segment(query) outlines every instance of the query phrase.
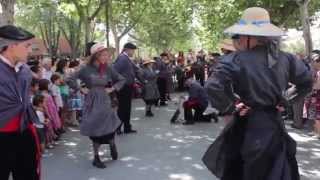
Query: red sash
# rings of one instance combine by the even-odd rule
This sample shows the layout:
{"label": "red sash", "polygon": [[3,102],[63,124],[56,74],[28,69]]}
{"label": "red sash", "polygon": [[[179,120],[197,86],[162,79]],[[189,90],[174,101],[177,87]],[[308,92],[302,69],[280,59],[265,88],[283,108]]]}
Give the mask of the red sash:
{"label": "red sash", "polygon": [[19,131],[20,127],[21,118],[21,114],[18,115],[14,117],[2,128],[0,128],[0,132],[15,132]]}

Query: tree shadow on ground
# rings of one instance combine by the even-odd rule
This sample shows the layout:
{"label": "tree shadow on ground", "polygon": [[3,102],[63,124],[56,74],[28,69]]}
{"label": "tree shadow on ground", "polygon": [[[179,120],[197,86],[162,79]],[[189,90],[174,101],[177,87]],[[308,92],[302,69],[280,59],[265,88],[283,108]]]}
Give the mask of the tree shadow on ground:
{"label": "tree shadow on ground", "polygon": [[[209,123],[201,123],[191,126],[184,126],[180,124],[174,125],[170,125],[169,121],[176,108],[175,103],[171,103],[168,107],[154,108],[155,118],[148,118],[144,117],[144,106],[141,100],[135,100],[133,114],[133,126],[138,130],[138,134],[117,136],[116,140],[118,144],[119,154],[119,161],[111,161],[108,145],[102,148],[103,160],[106,162],[107,168],[102,170],[94,168],[91,164],[92,154],[91,143],[88,138],[79,135],[79,130],[75,129],[71,129],[61,142],[59,146],[51,152],[51,156],[44,158],[44,179],[49,180],[69,180],[73,179],[82,180],[214,180],[215,178],[206,168],[201,161],[202,156],[208,147],[218,135],[225,124],[221,121],[219,124]],[[312,138],[300,131],[289,129],[290,134],[298,141],[298,154],[297,156],[302,177],[302,180],[315,180],[320,178],[320,147],[319,140]]]}

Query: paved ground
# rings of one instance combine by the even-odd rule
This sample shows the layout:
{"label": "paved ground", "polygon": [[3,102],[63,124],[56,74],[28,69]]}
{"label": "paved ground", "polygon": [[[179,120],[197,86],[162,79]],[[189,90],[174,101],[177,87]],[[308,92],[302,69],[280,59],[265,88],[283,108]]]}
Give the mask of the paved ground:
{"label": "paved ground", "polygon": [[[141,100],[134,100],[133,113],[133,126],[138,130],[138,134],[134,135],[125,135],[116,137],[120,156],[120,160],[112,162],[109,156],[109,149],[106,145],[104,148],[104,159],[107,163],[107,168],[102,170],[91,167],[92,152],[90,142],[87,138],[80,135],[78,129],[71,129],[64,137],[56,149],[50,151],[43,160],[43,180],[215,180],[214,176],[209,172],[201,162],[201,158],[206,149],[218,134],[223,126],[223,122],[216,124],[197,124],[193,126],[170,125],[169,120],[174,111],[174,103],[167,107],[163,108],[158,108],[153,111],[157,115],[153,118],[145,118],[143,104]],[[320,180],[320,141],[305,135],[305,132],[290,130],[291,135],[297,140],[299,144],[298,155],[299,163],[303,180]]]}

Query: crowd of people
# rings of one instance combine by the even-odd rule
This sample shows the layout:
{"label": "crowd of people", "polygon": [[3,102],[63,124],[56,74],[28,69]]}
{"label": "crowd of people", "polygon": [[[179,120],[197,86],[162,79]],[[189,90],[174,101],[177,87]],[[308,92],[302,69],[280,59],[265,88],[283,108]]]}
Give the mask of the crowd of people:
{"label": "crowd of people", "polygon": [[[118,57],[113,60],[113,50],[101,43],[91,42],[86,45],[86,57],[78,59],[44,57],[40,59],[25,61],[30,47],[30,41],[34,36],[23,29],[11,26],[0,27],[0,67],[1,71],[0,104],[0,143],[13,142],[0,150],[0,155],[6,163],[0,163],[0,168],[6,170],[0,172],[0,179],[7,179],[11,171],[15,180],[24,179],[39,180],[39,155],[49,149],[53,149],[68,126],[79,126],[81,134],[90,138],[94,152],[93,165],[98,168],[106,168],[99,155],[100,146],[107,143],[110,147],[110,154],[113,160],[119,159],[115,139],[115,135],[138,133],[131,125],[131,107],[133,97],[141,97],[145,104],[145,117],[153,118],[152,106],[167,106],[171,100],[173,91],[188,92],[188,97],[183,103],[185,125],[192,125],[198,122],[218,122],[218,115],[230,120],[233,118],[240,121],[234,122],[230,129],[246,126],[246,130],[232,131],[240,134],[228,134],[228,145],[221,152],[227,153],[243,147],[235,157],[232,164],[221,174],[212,170],[225,180],[241,177],[246,180],[251,179],[264,179],[260,177],[274,177],[280,180],[284,175],[286,180],[296,179],[297,173],[295,156],[291,138],[283,131],[278,115],[279,111],[288,119],[292,119],[294,128],[302,128],[305,122],[313,120],[315,132],[320,137],[320,100],[319,96],[320,82],[320,51],[315,50],[311,57],[299,60],[296,56],[280,51],[275,37],[279,37],[284,34],[281,29],[271,24],[268,12],[261,8],[249,8],[244,13],[242,21],[259,21],[262,25],[251,29],[247,24],[236,24],[225,31],[232,35],[232,39],[222,41],[219,46],[223,54],[200,51],[196,53],[191,49],[185,54],[182,50],[175,55],[167,50],[156,57],[140,59],[133,56],[137,47],[134,43],[126,43]],[[209,104],[218,110],[219,114],[204,114]],[[22,143],[29,144],[23,153],[18,149]],[[314,68],[316,73],[311,77],[310,65]],[[314,79],[313,92],[309,94]],[[281,165],[277,171],[270,167],[276,167]],[[227,136],[228,129],[221,134]],[[244,33],[242,28],[248,28]],[[26,162],[20,162],[21,158]]]}
{"label": "crowd of people", "polygon": [[[166,106],[171,99],[171,95],[174,91],[181,92],[188,92],[189,97],[183,104],[185,125],[190,125],[196,122],[209,122],[213,119],[218,122],[217,116],[213,113],[205,115],[203,114],[209,104],[208,98],[203,87],[206,79],[221,57],[219,53],[210,53],[207,57],[202,49],[196,55],[190,48],[185,59],[183,52],[179,52],[177,57],[168,52],[161,53],[159,57],[149,58],[133,62],[134,52],[137,47],[131,43],[125,44],[122,52],[113,62],[112,57],[112,49],[107,48],[101,43],[89,42],[87,46],[87,56],[82,59],[56,58],[44,57],[37,60],[29,60],[27,64],[32,73],[32,78],[30,92],[30,100],[40,121],[35,124],[41,144],[41,151],[45,152],[55,147],[62,134],[66,132],[66,126],[79,127],[82,135],[89,136],[93,143],[94,155],[95,155],[93,165],[99,168],[105,168],[99,157],[99,148],[101,144],[110,144],[112,159],[117,160],[117,151],[114,139],[115,134],[130,133],[138,132],[133,129],[130,120],[132,98],[141,97],[145,103],[145,117],[153,117],[152,106]],[[225,55],[231,53],[235,49],[223,41],[221,48]]]}

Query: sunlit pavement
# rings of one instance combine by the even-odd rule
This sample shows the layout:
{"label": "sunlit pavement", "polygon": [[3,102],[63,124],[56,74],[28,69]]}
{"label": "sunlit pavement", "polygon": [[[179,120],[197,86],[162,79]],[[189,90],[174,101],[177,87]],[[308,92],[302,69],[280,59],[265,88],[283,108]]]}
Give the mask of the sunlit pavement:
{"label": "sunlit pavement", "polygon": [[[193,126],[174,125],[170,125],[169,120],[175,110],[176,106],[172,101],[168,107],[163,107],[154,109],[155,118],[148,118],[144,117],[144,108],[142,100],[135,100],[133,103],[133,112],[132,117],[133,123],[133,127],[138,130],[138,134],[126,135],[117,136],[118,151],[120,157],[118,161],[111,161],[108,146],[103,146],[104,153],[103,156],[108,168],[102,170],[94,168],[91,164],[92,152],[90,142],[87,138],[80,135],[78,129],[71,129],[55,149],[48,152],[43,160],[43,171],[42,175],[44,180],[213,180],[217,179],[205,168],[201,161],[201,158],[207,148],[217,135],[223,126],[223,122],[216,124],[197,124]],[[289,129],[291,135],[296,139],[299,144],[298,153],[298,159],[302,176],[302,180],[320,180],[320,140],[310,137],[304,132]]]}

